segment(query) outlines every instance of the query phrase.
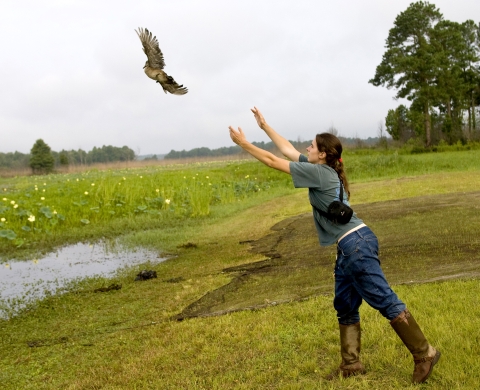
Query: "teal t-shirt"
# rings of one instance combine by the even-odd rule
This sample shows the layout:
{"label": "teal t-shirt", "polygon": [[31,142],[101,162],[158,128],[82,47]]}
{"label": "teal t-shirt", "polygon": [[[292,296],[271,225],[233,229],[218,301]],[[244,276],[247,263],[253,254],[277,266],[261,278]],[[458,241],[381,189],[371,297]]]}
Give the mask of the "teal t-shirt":
{"label": "teal t-shirt", "polygon": [[[339,200],[340,190],[340,181],[338,175],[334,169],[324,164],[313,164],[308,162],[308,158],[304,155],[300,153],[299,162],[290,162],[290,170],[295,188],[308,188],[310,203],[321,210],[326,211],[330,203],[335,200]],[[348,231],[363,223],[354,212],[350,221],[346,224],[335,224],[324,217],[312,206],[316,230],[321,246],[327,246],[333,244]],[[347,192],[343,190],[343,203],[349,205]]]}

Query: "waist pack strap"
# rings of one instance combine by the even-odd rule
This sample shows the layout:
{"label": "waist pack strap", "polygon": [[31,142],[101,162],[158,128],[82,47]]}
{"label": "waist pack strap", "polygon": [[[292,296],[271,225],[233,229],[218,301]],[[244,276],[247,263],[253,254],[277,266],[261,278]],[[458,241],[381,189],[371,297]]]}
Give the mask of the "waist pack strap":
{"label": "waist pack strap", "polygon": [[[324,217],[328,219],[332,219],[331,218],[330,214],[316,207],[315,205],[311,204],[313,208],[314,208]],[[339,199],[343,204],[343,181],[342,181],[339,176],[340,184],[340,190]]]}

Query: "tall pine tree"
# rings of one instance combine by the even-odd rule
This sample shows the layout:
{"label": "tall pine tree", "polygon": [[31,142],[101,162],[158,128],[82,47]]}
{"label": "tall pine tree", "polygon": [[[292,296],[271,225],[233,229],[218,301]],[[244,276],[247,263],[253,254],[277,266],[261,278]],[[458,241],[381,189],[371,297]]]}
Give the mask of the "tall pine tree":
{"label": "tall pine tree", "polygon": [[431,36],[433,27],[444,18],[435,6],[426,2],[419,1],[410,5],[405,11],[398,15],[386,41],[386,51],[383,56],[381,63],[377,66],[375,76],[369,82],[376,86],[384,86],[397,89],[396,98],[406,98],[415,103],[415,106],[421,108],[424,118],[425,143],[428,147],[431,143],[431,124],[430,111],[435,98],[435,86],[436,76],[435,72],[439,64],[440,59],[432,42]]}
{"label": "tall pine tree", "polygon": [[47,174],[53,171],[55,161],[50,148],[42,139],[38,139],[33,146],[31,150],[30,166],[34,174]]}

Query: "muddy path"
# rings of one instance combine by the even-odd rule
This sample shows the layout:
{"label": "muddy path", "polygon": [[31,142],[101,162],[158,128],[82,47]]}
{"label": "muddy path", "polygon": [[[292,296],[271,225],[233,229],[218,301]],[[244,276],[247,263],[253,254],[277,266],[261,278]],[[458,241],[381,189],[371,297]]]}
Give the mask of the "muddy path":
{"label": "muddy path", "polygon": [[[380,259],[389,284],[422,283],[480,276],[480,191],[429,196],[358,205],[354,207],[357,214],[377,234],[380,244]],[[219,315],[234,311],[255,309],[292,301],[305,299],[320,294],[333,294],[333,271],[335,256],[335,246],[324,248],[319,246],[311,212],[289,218],[273,226],[271,233],[255,241],[241,242],[251,247],[251,251],[265,256],[265,260],[224,269],[224,273],[232,274],[231,282],[207,294],[187,307],[174,318],[180,320],[187,318]]]}

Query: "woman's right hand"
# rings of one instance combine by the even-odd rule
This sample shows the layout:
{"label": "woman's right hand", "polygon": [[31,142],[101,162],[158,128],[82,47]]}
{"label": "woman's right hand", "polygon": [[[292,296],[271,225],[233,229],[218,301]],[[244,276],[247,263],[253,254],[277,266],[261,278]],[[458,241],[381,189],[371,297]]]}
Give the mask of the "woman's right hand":
{"label": "woman's right hand", "polygon": [[255,107],[254,108],[250,110],[252,111],[259,127],[262,129],[264,129],[267,124],[263,116],[259,110]]}

